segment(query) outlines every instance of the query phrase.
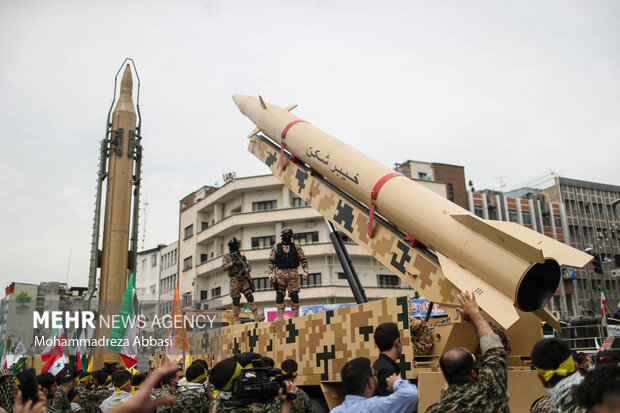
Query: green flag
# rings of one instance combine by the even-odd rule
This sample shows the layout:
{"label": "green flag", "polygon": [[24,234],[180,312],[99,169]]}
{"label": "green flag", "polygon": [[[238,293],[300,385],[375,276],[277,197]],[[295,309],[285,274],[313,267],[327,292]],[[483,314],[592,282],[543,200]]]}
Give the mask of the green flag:
{"label": "green flag", "polygon": [[137,339],[138,323],[136,305],[137,301],[135,298],[135,277],[132,272],[119,311],[119,316],[110,334],[107,347],[111,350],[120,354],[127,368],[133,367],[137,362]]}

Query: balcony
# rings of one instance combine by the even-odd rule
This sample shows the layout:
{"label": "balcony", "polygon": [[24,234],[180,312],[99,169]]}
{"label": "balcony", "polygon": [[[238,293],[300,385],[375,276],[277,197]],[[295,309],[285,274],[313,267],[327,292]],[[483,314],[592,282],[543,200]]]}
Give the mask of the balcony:
{"label": "balcony", "polygon": [[199,244],[204,243],[208,243],[211,238],[229,233],[239,228],[250,226],[265,224],[272,224],[283,221],[291,222],[296,221],[303,221],[314,218],[323,218],[320,214],[310,207],[298,207],[294,208],[284,208],[265,211],[237,213],[226,217],[220,221],[199,232],[196,236],[196,242]]}

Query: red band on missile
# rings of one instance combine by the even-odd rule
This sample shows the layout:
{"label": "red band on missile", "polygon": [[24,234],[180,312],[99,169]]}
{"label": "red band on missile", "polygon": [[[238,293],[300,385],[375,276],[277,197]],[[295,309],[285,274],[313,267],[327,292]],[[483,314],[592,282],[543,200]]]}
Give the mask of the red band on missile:
{"label": "red band on missile", "polygon": [[290,128],[297,123],[304,122],[306,121],[299,119],[296,120],[292,121],[288,124],[286,126],[283,130],[281,134],[281,170],[283,171],[285,170],[284,153],[284,144],[286,136],[287,133]]}
{"label": "red band on missile", "polygon": [[375,201],[377,197],[380,190],[385,183],[392,178],[398,176],[402,176],[402,174],[398,172],[393,172],[388,174],[387,174],[377,181],[377,182],[373,188],[371,195],[371,201],[369,215],[369,221],[368,234],[369,238],[373,238],[374,209],[375,211]]}

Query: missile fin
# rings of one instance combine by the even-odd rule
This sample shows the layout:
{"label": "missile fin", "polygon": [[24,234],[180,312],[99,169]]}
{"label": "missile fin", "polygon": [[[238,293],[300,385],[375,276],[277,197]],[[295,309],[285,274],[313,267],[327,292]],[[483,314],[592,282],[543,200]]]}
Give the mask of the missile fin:
{"label": "missile fin", "polygon": [[248,134],[247,138],[250,138],[255,135],[259,132],[261,131],[261,129],[257,127],[255,128]]}
{"label": "missile fin", "polygon": [[481,308],[492,318],[506,330],[519,320],[519,316],[513,302],[507,297],[469,271],[460,266],[454,261],[440,253],[435,251],[444,275],[449,281],[462,291],[470,291],[476,293],[476,299]]}
{"label": "missile fin", "polygon": [[293,104],[288,106],[284,109],[290,112],[291,111],[297,107],[299,105],[295,104]]}
{"label": "missile fin", "polygon": [[532,313],[544,321],[557,331],[560,332],[561,330],[561,326],[557,318],[545,307],[542,307]]}
{"label": "missile fin", "polygon": [[554,259],[561,265],[582,268],[594,258],[589,254],[578,250],[543,234],[541,234],[528,228],[512,222],[494,221],[487,221],[487,223],[495,227],[499,230],[512,235],[542,250],[544,257]]}
{"label": "missile fin", "polygon": [[483,220],[471,214],[450,214],[454,219],[483,236],[510,251],[525,260],[531,263],[544,263],[544,257],[541,250],[502,230],[493,225],[497,222],[493,221]]}
{"label": "missile fin", "polygon": [[258,96],[260,104],[263,109],[267,109],[267,107],[261,95]]}

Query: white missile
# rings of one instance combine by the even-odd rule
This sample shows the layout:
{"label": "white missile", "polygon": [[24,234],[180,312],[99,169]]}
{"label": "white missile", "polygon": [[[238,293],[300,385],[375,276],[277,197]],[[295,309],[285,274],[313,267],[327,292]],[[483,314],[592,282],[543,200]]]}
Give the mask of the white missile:
{"label": "white missile", "polygon": [[[352,197],[369,207],[372,215],[374,211],[436,253],[444,275],[459,289],[474,291],[481,306],[506,328],[520,319],[514,306],[528,312],[540,310],[556,291],[561,278],[561,265],[582,268],[592,259],[590,255],[515,223],[484,220],[351,147],[307,122],[300,119],[285,109],[250,96],[236,95],[232,98],[239,108],[256,126],[253,134],[260,131],[282,147],[280,163],[285,166],[284,149]],[[372,237],[372,217],[369,224],[369,232]]]}

